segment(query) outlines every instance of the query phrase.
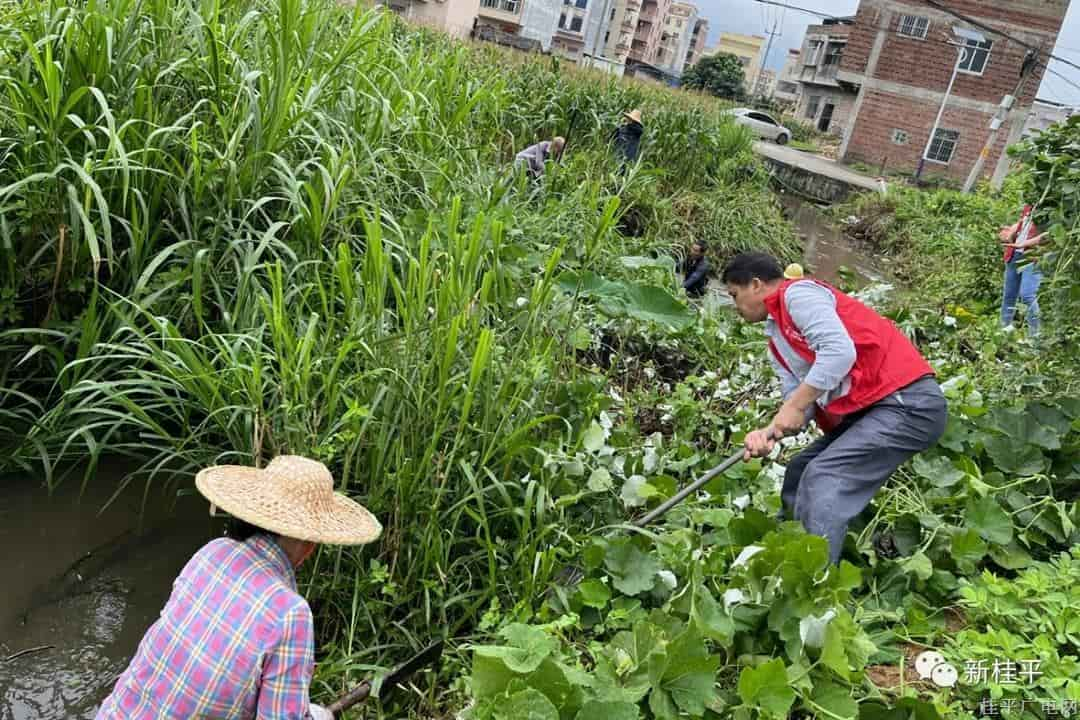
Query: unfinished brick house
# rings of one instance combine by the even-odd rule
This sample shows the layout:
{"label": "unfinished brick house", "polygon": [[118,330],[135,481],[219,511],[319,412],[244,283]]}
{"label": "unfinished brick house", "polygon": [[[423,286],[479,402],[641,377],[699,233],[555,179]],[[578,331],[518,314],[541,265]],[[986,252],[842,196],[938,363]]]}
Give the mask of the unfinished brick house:
{"label": "unfinished brick house", "polygon": [[[1008,168],[1007,145],[1018,140],[1045,71],[1044,63],[1054,46],[1070,0],[861,0],[836,75],[838,82],[858,88],[843,134],[840,158],[894,171],[915,172],[928,145],[923,176],[944,175],[961,181],[970,173],[991,131],[991,124],[1005,95],[1016,96],[983,168],[983,177],[1002,178]],[[944,99],[946,108],[932,142],[929,136]],[[1038,62],[1024,62],[1029,48],[1038,49]],[[946,91],[955,72],[955,79],[946,101]]]}

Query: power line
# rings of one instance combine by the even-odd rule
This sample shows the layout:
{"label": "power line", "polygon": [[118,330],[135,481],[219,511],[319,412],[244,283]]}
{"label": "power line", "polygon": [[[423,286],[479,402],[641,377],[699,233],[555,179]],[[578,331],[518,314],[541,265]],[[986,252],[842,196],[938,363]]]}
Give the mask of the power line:
{"label": "power line", "polygon": [[[994,34],[1016,43],[1028,50],[1032,50],[1041,54],[1044,50],[1038,46],[1032,45],[1009,34],[942,5],[938,0],[922,0],[928,5],[975,27]],[[1080,70],[1080,65],[1064,58],[1058,57],[1049,51],[1048,56],[1053,59]]]}
{"label": "power line", "polygon": [[757,2],[762,4],[775,6],[786,9],[791,9],[827,19],[831,19],[840,17],[830,13],[826,13],[792,5],[791,5],[773,0],[754,0]]}
{"label": "power line", "polygon": [[1057,77],[1075,89],[1080,91],[1080,83],[1075,82],[1066,76],[1050,67],[1047,65],[1045,65],[1047,72]]}

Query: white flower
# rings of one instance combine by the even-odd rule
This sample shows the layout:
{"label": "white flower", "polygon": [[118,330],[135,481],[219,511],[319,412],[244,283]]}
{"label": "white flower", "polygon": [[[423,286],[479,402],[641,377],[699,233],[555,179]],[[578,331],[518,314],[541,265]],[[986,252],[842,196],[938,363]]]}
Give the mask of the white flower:
{"label": "white flower", "polygon": [[955,327],[957,323],[957,319],[954,317],[946,315],[943,319],[944,325],[948,327]]}
{"label": "white flower", "polygon": [[602,411],[599,415],[599,423],[605,431],[610,431],[613,425],[613,421],[606,411]]}
{"label": "white flower", "polygon": [[747,564],[748,561],[755,555],[763,551],[764,548],[754,545],[749,545],[742,550],[734,561],[731,566],[733,568],[740,567]]}
{"label": "white flower", "polygon": [[702,558],[704,554],[702,550],[699,548],[692,551],[691,559],[696,562]]}
{"label": "white flower", "polygon": [[727,589],[723,595],[723,602],[725,610],[729,609],[733,606],[745,602],[746,598],[743,592],[739,589]]}
{"label": "white flower", "polygon": [[609,388],[609,394],[616,403],[622,403],[623,399],[619,392],[614,388]]}
{"label": "white flower", "polygon": [[647,378],[652,379],[656,377],[656,371],[650,367],[646,367],[642,370],[644,374]]}
{"label": "white flower", "polygon": [[663,584],[673,591],[677,586],[677,577],[670,571],[667,570],[657,571],[657,575]]}
{"label": "white flower", "polygon": [[528,303],[528,299],[524,297],[518,297],[516,300],[516,306],[519,308],[525,307]]}
{"label": "white flower", "polygon": [[751,500],[749,494],[745,494],[738,497],[733,500],[733,504],[740,510],[744,510],[749,505]]}

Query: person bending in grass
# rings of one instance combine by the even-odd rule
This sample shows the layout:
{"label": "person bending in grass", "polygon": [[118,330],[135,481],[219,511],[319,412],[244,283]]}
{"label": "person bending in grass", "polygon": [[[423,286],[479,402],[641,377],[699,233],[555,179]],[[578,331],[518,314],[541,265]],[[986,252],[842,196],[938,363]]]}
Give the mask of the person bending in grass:
{"label": "person bending in grass", "polygon": [[331,711],[310,703],[308,692],[314,668],[312,612],[297,588],[295,570],[309,558],[319,544],[356,545],[372,542],[380,536],[382,526],[364,507],[334,490],[334,481],[324,464],[298,456],[278,456],[263,469],[225,465],[203,469],[195,478],[196,487],[212,504],[232,515],[233,537],[215,539],[199,550],[180,573],[159,619],[148,629],[133,659],[96,715],[97,720],[263,720],[334,720]]}
{"label": "person bending in grass", "polygon": [[691,246],[689,254],[683,264],[684,279],[682,284],[688,296],[694,298],[700,298],[706,294],[708,283],[708,274],[711,268],[706,256],[707,244],[703,241],[694,241]]}
{"label": "person bending in grass", "polygon": [[549,141],[542,141],[528,147],[517,154],[514,162],[515,166],[524,167],[530,178],[537,179],[544,174],[546,161],[550,159],[558,159],[561,155],[565,145],[565,138],[558,136]]}
{"label": "person bending in grass", "polygon": [[778,438],[798,433],[813,417],[825,434],[793,459],[787,467],[781,497],[787,517],[800,521],[809,532],[827,539],[832,562],[838,563],[848,523],[862,511],[894,471],[909,458],[935,444],[945,429],[948,406],[930,365],[899,329],[867,306],[821,281],[803,278],[786,278],[780,264],[768,254],[747,253],[734,257],[721,276],[740,316],[750,323],[764,322],[770,362],[781,380],[784,402],[769,425],[746,435],[746,458],[769,455]]}

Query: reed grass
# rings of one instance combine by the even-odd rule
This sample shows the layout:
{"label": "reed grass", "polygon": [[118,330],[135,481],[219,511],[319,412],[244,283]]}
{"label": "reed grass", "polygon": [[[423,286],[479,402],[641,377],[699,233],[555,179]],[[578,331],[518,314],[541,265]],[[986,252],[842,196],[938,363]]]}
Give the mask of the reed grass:
{"label": "reed grass", "polygon": [[[445,629],[468,631],[495,597],[510,607],[539,599],[571,530],[547,477],[529,476],[540,444],[576,438],[582,420],[559,411],[557,397],[580,373],[569,349],[576,308],[555,290],[558,272],[582,266],[612,277],[626,274],[620,254],[669,253],[694,236],[731,251],[751,244],[789,250],[793,239],[750,153],[750,138],[703,98],[572,71],[553,60],[515,58],[498,49],[466,47],[430,31],[411,29],[377,10],[343,7],[329,0],[86,0],[80,3],[30,2],[0,7],[0,434],[5,451],[0,468],[40,472],[54,485],[61,461],[84,458],[84,483],[103,454],[139,457],[147,504],[190,490],[193,471],[210,463],[260,463],[287,451],[317,457],[332,467],[341,489],[362,499],[385,523],[379,544],[360,550],[323,549],[304,581],[319,613],[326,659],[322,688],[339,690],[364,670]],[[513,151],[556,132],[569,133],[570,152],[539,187],[510,174]],[[630,107],[643,107],[649,127],[642,163],[623,177],[607,147],[607,134]],[[622,237],[618,219],[632,207],[650,219],[644,237]]]}

